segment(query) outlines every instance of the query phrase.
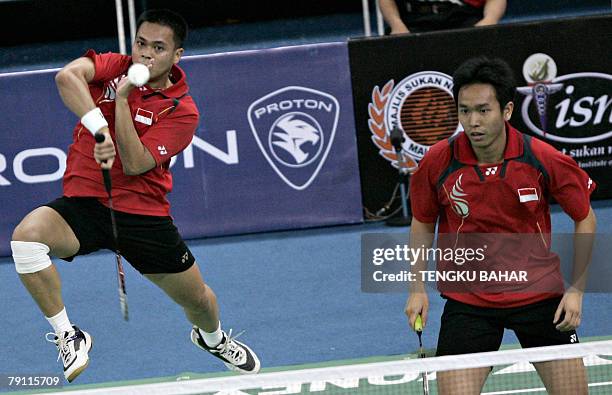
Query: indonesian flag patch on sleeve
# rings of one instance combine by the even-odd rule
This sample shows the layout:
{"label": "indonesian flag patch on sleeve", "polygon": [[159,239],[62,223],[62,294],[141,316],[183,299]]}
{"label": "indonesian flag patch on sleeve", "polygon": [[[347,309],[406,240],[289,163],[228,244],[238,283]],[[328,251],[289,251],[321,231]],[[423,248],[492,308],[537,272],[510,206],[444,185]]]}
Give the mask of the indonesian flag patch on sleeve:
{"label": "indonesian flag patch on sleeve", "polygon": [[522,203],[533,201],[538,201],[538,197],[537,190],[536,188],[520,188],[519,190],[518,188],[519,201]]}

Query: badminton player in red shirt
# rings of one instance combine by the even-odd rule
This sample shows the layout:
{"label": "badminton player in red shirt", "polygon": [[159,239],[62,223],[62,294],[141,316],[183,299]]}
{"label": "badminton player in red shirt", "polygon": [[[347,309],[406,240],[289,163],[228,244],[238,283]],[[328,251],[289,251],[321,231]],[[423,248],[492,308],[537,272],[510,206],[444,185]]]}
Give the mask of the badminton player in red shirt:
{"label": "badminton player in red shirt", "polygon": [[[575,223],[575,233],[594,234],[597,221],[590,205],[590,195],[596,185],[573,159],[540,140],[522,134],[508,123],[513,112],[515,85],[511,69],[503,60],[480,57],[467,60],[455,71],[453,91],[458,110],[458,117],[464,131],[431,147],[412,178],[410,196],[413,214],[410,247],[431,247],[437,222],[439,235],[488,234],[504,241],[504,234],[535,235],[545,248],[551,233],[549,198],[554,198]],[[504,262],[504,254],[487,254],[492,257],[487,263],[496,262],[529,273],[530,292],[486,292],[491,289],[472,284],[470,290],[439,289],[446,300],[438,339],[437,356],[499,350],[505,328],[512,329],[523,347],[531,347],[575,343],[578,339],[575,330],[580,323],[584,287],[576,286],[564,290],[557,258],[553,253],[551,261],[533,263],[537,258],[518,247],[511,262]],[[563,361],[543,362],[534,364],[549,393],[579,394],[587,392],[586,374],[581,359]],[[439,372],[438,385],[441,393],[480,394],[490,368]],[[419,314],[426,325],[429,304],[424,282],[412,282],[405,310],[412,328]],[[585,249],[577,249],[577,261],[589,260],[590,245]],[[415,270],[424,270],[426,262],[416,262]]]}
{"label": "badminton player in red shirt", "polygon": [[[64,196],[30,212],[14,230],[11,245],[16,268],[21,280],[53,328],[47,339],[56,344],[64,366],[65,377],[70,383],[87,367],[89,360],[88,352],[92,346],[92,337],[69,320],[61,295],[60,278],[49,256],[70,261],[76,256],[102,249],[118,250],[132,266],[160,288],[184,309],[187,319],[192,323],[191,340],[195,345],[219,358],[231,369],[246,373],[257,373],[261,364],[251,349],[221,329],[215,293],[204,283],[194,257],[182,239],[170,216],[170,207],[166,196],[172,189],[172,178],[169,168],[171,158],[188,146],[197,128],[199,113],[193,100],[189,95],[185,72],[177,65],[184,51],[183,42],[187,33],[187,25],[181,16],[166,10],[149,10],[139,17],[131,56],[110,53],[98,54],[91,50],[67,65],[55,76],[59,92],[67,108],[81,119],[74,129],[63,180]],[[149,66],[150,78],[144,86],[136,87],[126,77],[128,69],[135,62]],[[110,171],[112,183],[112,207],[115,211],[118,239],[116,246],[109,213],[109,203],[100,168]],[[94,134],[101,134],[105,137],[97,144]]]}

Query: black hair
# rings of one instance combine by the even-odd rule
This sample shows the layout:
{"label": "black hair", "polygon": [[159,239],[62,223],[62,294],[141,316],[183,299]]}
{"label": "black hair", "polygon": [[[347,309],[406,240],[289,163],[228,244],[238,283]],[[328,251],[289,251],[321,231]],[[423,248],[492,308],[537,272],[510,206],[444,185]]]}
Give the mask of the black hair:
{"label": "black hair", "polygon": [[139,17],[137,23],[137,31],[143,23],[146,22],[167,26],[173,31],[173,36],[175,44],[175,48],[182,48],[183,44],[187,37],[188,25],[182,16],[172,11],[165,9],[153,9],[143,12]]}
{"label": "black hair", "polygon": [[513,72],[509,65],[503,60],[499,58],[490,59],[484,56],[480,56],[467,60],[459,66],[453,75],[453,93],[455,100],[458,106],[458,97],[460,89],[467,85],[478,83],[489,84],[493,86],[497,100],[502,110],[508,102],[514,101],[514,97],[516,88],[516,84]]}

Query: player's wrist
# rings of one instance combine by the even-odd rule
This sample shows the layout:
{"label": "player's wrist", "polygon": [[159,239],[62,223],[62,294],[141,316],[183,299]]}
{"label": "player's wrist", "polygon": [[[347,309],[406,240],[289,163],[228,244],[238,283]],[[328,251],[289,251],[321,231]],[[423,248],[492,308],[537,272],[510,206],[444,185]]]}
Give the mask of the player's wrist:
{"label": "player's wrist", "polygon": [[117,95],[117,96],[115,100],[115,105],[119,104],[120,105],[127,105],[128,103],[128,97],[126,96]]}
{"label": "player's wrist", "polygon": [[408,32],[409,30],[407,27],[399,17],[398,19],[390,21],[389,25],[392,31],[399,32]]}
{"label": "player's wrist", "polygon": [[574,285],[567,288],[569,289],[566,290],[566,294],[573,294],[582,297],[584,293],[584,290],[582,286],[578,286]]}
{"label": "player's wrist", "polygon": [[81,118],[81,124],[94,135],[99,131],[100,131],[104,128],[108,129],[108,123],[104,117],[99,107],[96,107],[85,114]]}
{"label": "player's wrist", "polygon": [[409,287],[409,292],[413,294],[417,293],[426,295],[426,290],[424,282],[419,280],[418,280],[411,282],[411,283]]}

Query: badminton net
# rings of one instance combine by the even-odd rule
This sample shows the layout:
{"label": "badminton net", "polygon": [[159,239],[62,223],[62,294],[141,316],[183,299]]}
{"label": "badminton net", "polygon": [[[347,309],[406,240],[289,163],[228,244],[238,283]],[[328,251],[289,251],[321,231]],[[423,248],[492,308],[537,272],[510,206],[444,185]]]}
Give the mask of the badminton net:
{"label": "badminton net", "polygon": [[[500,351],[418,359],[413,356],[390,361],[351,364],[347,365],[267,372],[256,375],[233,375],[202,379],[198,378],[181,377],[177,381],[116,387],[109,387],[71,392],[70,394],[167,394],[264,395],[297,394],[369,394],[378,395],[423,394],[423,374],[425,371],[430,394],[438,394],[437,382],[445,373],[462,371],[458,385],[452,389],[451,394],[461,393],[470,378],[470,368],[492,367],[481,392],[487,395],[520,394],[575,393],[570,387],[582,380],[583,372],[589,394],[612,394],[612,339],[568,345],[506,350]],[[533,364],[554,360],[559,368],[553,372],[557,388],[547,391]],[[567,362],[576,359],[584,365],[584,371]]]}

